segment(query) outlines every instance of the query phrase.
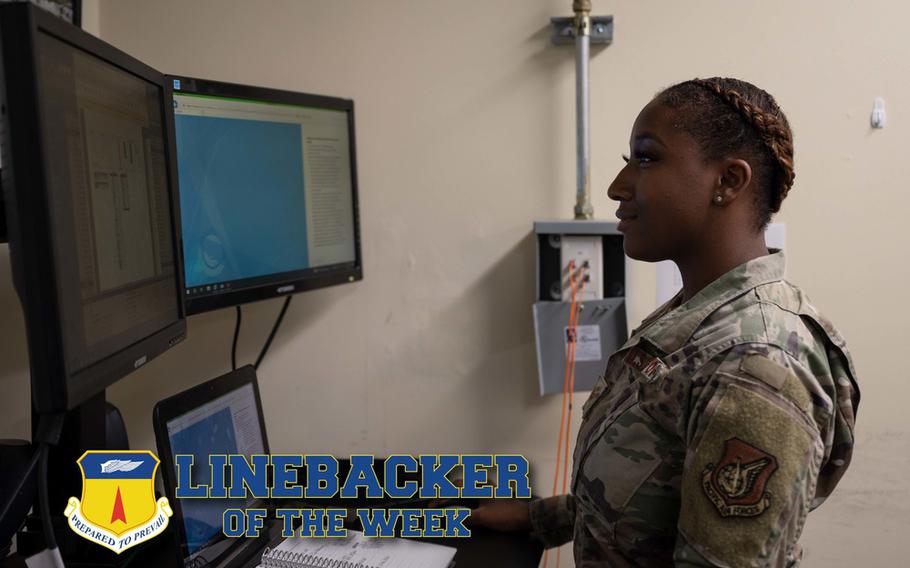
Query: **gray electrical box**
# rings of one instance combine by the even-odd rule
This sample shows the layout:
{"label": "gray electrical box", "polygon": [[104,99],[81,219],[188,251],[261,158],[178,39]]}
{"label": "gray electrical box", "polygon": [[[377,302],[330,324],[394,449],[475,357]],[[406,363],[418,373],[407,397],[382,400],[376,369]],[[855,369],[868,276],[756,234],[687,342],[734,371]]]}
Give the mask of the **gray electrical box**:
{"label": "gray electrical box", "polygon": [[[616,223],[596,220],[538,221],[533,224],[538,247],[537,268],[537,299],[533,309],[540,391],[542,395],[563,393],[567,352],[570,340],[575,342],[575,364],[574,391],[591,390],[599,376],[603,374],[608,357],[627,340],[627,325],[625,301],[625,256],[622,244],[623,237],[616,229]],[[574,336],[569,333],[570,302],[566,300],[568,264],[571,259],[577,269],[583,264],[588,278],[584,292],[579,296],[580,308]]]}
{"label": "gray electrical box", "polygon": [[[608,356],[626,341],[627,336],[624,298],[613,298],[601,300],[587,300],[582,302],[575,330],[575,368],[574,391],[587,391],[592,389],[598,377],[603,374]],[[566,302],[538,302],[533,307],[539,375],[540,394],[554,394],[563,392],[563,384],[565,372],[566,351],[570,340],[568,326],[570,304]]]}

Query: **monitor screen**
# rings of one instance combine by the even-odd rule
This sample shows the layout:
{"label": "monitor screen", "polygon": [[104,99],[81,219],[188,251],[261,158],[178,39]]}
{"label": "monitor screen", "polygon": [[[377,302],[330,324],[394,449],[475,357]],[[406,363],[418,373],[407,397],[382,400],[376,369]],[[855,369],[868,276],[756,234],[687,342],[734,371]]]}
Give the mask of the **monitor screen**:
{"label": "monitor screen", "polygon": [[9,109],[4,121],[4,164],[12,167],[5,180],[14,281],[25,311],[32,365],[33,397],[39,410],[72,408],[183,338],[185,333],[174,209],[173,132],[167,126],[171,103],[161,75],[94,37],[26,5],[5,5],[1,11],[6,98]]}
{"label": "monitor screen", "polygon": [[[195,485],[211,485],[211,468],[208,464],[209,454],[248,456],[267,453],[263,435],[253,384],[245,385],[166,422],[166,427],[171,455],[170,463],[176,455],[193,455],[194,459],[190,474]],[[229,508],[250,508],[254,506],[254,497],[238,499],[181,499],[182,522],[186,541],[187,555],[192,555],[216,541],[223,540],[222,525],[223,511]]]}
{"label": "monitor screen", "polygon": [[189,313],[359,279],[360,269],[353,131],[353,104],[347,100],[183,78],[172,78],[186,285],[185,296]]}
{"label": "monitor screen", "polygon": [[164,89],[45,33],[38,33],[39,80],[45,94],[40,101],[44,117],[42,133],[50,155],[47,164],[47,187],[54,200],[51,208],[58,274],[70,274],[76,277],[57,280],[68,365],[77,371],[175,321],[180,313],[174,298],[178,293],[161,105]]}

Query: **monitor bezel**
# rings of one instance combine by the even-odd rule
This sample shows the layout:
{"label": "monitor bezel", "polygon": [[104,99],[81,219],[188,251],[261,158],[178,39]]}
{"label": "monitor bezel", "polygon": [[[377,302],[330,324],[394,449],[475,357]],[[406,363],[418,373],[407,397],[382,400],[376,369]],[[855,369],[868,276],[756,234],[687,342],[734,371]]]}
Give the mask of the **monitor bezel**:
{"label": "monitor bezel", "polygon": [[[354,101],[350,99],[241,84],[231,83],[178,75],[166,75],[166,87],[173,97],[174,92],[234,98],[271,103],[278,103],[345,111],[348,116],[348,123],[355,258],[352,265],[347,263],[337,267],[318,267],[320,272],[300,275],[300,271],[262,276],[262,282],[237,289],[195,297],[188,296],[184,287],[183,295],[187,316],[242,304],[363,280],[363,272],[356,150]],[[179,81],[180,89],[174,90],[175,81]]]}
{"label": "monitor bezel", "polygon": [[[14,285],[24,312],[29,349],[33,407],[39,413],[55,413],[71,410],[183,340],[186,335],[186,317],[183,302],[183,265],[179,218],[176,209],[178,195],[174,141],[172,101],[161,73],[88,33],[27,3],[0,4],[0,58],[3,66],[1,96],[3,128],[3,188],[6,204],[10,258]],[[58,292],[50,190],[44,174],[51,150],[42,143],[44,119],[40,105],[39,63],[36,42],[40,33],[44,33],[161,88],[163,133],[168,176],[175,269],[176,319],[158,330],[79,369],[68,368]]]}

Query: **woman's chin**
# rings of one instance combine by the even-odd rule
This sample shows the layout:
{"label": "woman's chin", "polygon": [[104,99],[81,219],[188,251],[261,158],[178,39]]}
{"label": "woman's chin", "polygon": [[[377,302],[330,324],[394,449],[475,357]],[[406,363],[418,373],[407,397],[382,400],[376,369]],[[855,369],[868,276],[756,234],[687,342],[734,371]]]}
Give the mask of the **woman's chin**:
{"label": "woman's chin", "polygon": [[646,262],[657,262],[668,259],[667,255],[653,249],[653,247],[649,247],[636,238],[624,235],[623,246],[626,256],[634,260]]}

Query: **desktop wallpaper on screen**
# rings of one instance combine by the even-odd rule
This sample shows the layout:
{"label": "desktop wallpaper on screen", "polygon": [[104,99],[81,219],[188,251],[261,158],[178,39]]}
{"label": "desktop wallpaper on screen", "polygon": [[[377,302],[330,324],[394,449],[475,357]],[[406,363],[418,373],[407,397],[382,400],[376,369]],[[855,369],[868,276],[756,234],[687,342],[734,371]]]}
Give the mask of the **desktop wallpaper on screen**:
{"label": "desktop wallpaper on screen", "polygon": [[299,124],[205,116],[177,115],[178,157],[187,287],[192,287],[302,269],[309,267],[301,126]]}

